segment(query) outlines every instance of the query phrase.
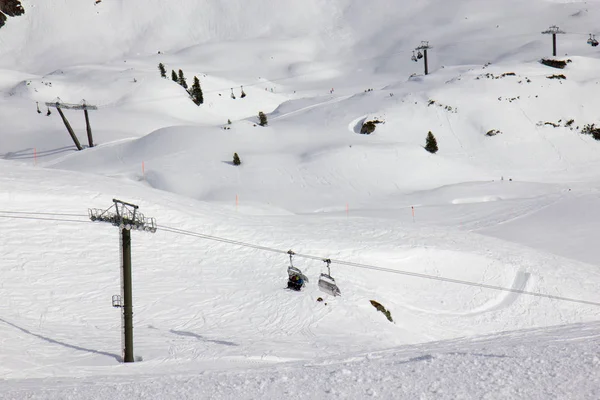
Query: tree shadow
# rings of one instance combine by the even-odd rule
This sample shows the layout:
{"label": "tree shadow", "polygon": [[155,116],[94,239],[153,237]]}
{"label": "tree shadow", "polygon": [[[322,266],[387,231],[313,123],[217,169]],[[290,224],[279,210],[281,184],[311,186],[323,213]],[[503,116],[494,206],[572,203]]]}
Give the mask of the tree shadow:
{"label": "tree shadow", "polygon": [[0,321],[15,328],[27,334],[38,338],[48,342],[52,344],[57,344],[69,348],[80,351],[107,356],[114,358],[119,362],[122,362],[122,357],[119,355],[87,348],[66,343],[38,334],[32,332],[15,324],[1,318],[0,317]]}
{"label": "tree shadow", "polygon": [[0,155],[3,159],[8,160],[33,159],[33,158],[46,156],[58,154],[71,151],[77,151],[77,149],[74,145],[72,146],[67,146],[59,148],[36,152],[34,148],[29,148],[22,150],[14,152],[8,152]]}
{"label": "tree shadow", "polygon": [[199,340],[206,342],[214,343],[229,346],[240,346],[236,343],[227,341],[207,339],[200,335],[192,332],[184,331],[170,330],[171,333],[182,336],[193,337]]}

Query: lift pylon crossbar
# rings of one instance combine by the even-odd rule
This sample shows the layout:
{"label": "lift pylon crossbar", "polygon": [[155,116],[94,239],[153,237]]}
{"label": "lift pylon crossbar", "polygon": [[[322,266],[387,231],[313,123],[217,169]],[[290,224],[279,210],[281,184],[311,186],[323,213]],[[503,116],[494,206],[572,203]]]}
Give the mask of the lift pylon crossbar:
{"label": "lift pylon crossbar", "polygon": [[97,106],[84,104],[74,104],[59,102],[46,102],[45,105],[49,107],[61,108],[63,109],[84,110],[98,110]]}

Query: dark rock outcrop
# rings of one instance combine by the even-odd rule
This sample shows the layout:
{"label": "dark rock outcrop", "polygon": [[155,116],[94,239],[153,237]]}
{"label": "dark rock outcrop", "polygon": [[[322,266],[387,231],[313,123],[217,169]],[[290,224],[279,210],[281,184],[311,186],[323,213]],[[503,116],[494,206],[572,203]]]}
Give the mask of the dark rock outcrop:
{"label": "dark rock outcrop", "polygon": [[4,26],[7,16],[15,17],[24,14],[24,10],[21,4],[20,0],[0,0],[0,27]]}

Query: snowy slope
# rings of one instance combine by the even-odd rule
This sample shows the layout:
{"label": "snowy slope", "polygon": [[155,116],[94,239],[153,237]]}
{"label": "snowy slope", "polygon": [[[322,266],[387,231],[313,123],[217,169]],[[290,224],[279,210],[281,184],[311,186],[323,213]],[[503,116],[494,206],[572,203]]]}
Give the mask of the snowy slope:
{"label": "snowy slope", "polygon": [[[544,1],[376,1],[366,5],[355,0],[318,1],[180,1],[178,7],[162,1],[63,1],[59,2],[25,1],[26,15],[9,20],[0,31],[0,276],[0,388],[6,398],[330,398],[598,398],[596,353],[600,296],[599,251],[595,243],[599,182],[599,142],[579,132],[586,124],[600,124],[598,90],[600,79],[598,50],[585,43],[600,13],[600,2]],[[120,292],[118,229],[88,219],[87,208],[108,208],[114,198],[138,204],[145,215],[155,217],[160,227],[155,234],[133,232],[135,355],[144,362],[121,364],[120,312],[111,307],[111,296]],[[96,147],[77,152],[56,111],[47,117],[44,102],[57,100],[98,105],[90,114]],[[206,102],[198,108],[179,85],[158,75],[159,61],[170,71],[183,69],[188,80],[199,76]],[[550,52],[550,37],[539,33],[555,23],[568,33],[559,37],[559,53],[572,61],[561,71],[537,63]],[[300,254],[293,261],[311,280],[301,293],[284,291],[289,248]],[[331,271],[343,294],[335,299],[318,290],[317,279],[326,269],[320,258],[332,258]],[[431,42],[429,76],[409,57],[423,39]],[[65,111],[81,142],[86,145],[85,124],[80,111]],[[428,130],[435,134],[440,150],[434,155],[423,150]],[[358,134],[363,123],[374,118],[382,121],[371,136]],[[368,301],[376,300],[392,312],[393,324]],[[267,113],[269,125],[257,127],[259,110]],[[240,154],[242,166],[232,166],[233,152]],[[547,78],[562,73],[566,79]]]}

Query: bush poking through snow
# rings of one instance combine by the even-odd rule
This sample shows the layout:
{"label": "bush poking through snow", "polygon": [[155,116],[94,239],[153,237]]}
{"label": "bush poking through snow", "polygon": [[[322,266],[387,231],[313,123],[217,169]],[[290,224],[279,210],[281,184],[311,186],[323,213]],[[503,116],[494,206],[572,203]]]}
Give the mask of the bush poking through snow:
{"label": "bush poking through snow", "polygon": [[438,151],[438,147],[436,138],[434,136],[430,130],[426,138],[426,142],[425,149],[429,152],[433,154],[434,154]]}
{"label": "bush poking through snow", "polygon": [[555,75],[547,76],[548,79],[564,79],[562,80],[566,79],[566,76],[564,74],[553,74]]}
{"label": "bush poking through snow", "polygon": [[490,130],[484,135],[491,137],[502,133],[501,131],[494,129]]}
{"label": "bush poking through snow", "polygon": [[173,70],[172,71],[171,78],[174,82],[178,82],[178,77],[177,73]]}
{"label": "bush poking through snow", "polygon": [[233,163],[235,166],[239,166],[241,163],[241,161],[237,153],[234,153],[233,158]]}
{"label": "bush poking through snow", "polygon": [[166,69],[163,63],[159,63],[158,68],[160,72],[160,74],[162,78],[166,78]]}
{"label": "bush poking through snow", "polygon": [[595,124],[588,124],[583,127],[583,128],[581,132],[582,134],[586,134],[590,135],[596,140],[600,140],[600,128],[595,126]]}
{"label": "bush poking through snow", "polygon": [[262,126],[266,126],[268,123],[266,115],[265,115],[261,110],[258,115],[259,121],[259,125]]}
{"label": "bush poking through snow", "polygon": [[360,133],[363,134],[370,134],[375,131],[376,127],[376,124],[382,123],[382,121],[378,120],[371,120],[363,123],[361,127]]}
{"label": "bush poking through snow", "polygon": [[385,309],[385,307],[383,306],[378,302],[374,300],[370,300],[371,305],[372,305],[379,311],[383,313],[390,322],[394,322],[393,321],[390,311]]}
{"label": "bush poking through snow", "polygon": [[540,62],[544,65],[549,66],[555,68],[563,69],[567,66],[567,61],[561,60],[546,59],[542,59]]}

